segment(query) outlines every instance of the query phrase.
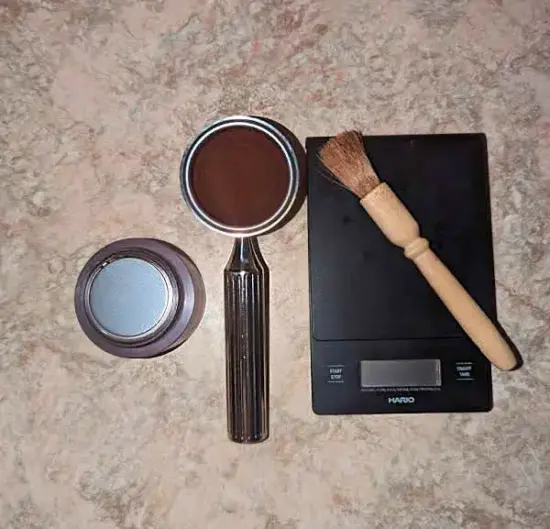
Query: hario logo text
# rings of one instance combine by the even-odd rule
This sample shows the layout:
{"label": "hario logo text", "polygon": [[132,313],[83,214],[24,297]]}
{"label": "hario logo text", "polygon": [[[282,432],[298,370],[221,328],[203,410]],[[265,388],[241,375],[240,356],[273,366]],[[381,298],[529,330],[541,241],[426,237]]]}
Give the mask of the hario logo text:
{"label": "hario logo text", "polygon": [[388,399],[388,403],[393,404],[411,404],[415,402],[415,398],[411,396],[407,397],[389,397]]}

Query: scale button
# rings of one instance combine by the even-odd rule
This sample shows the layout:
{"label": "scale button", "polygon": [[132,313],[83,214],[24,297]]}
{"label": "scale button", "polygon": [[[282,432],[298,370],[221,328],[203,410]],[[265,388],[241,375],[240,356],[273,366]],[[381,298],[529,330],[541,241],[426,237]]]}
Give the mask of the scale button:
{"label": "scale button", "polygon": [[331,384],[343,384],[344,382],[345,364],[330,364],[326,366],[326,377],[325,382]]}
{"label": "scale button", "polygon": [[458,362],[455,362],[455,377],[457,381],[473,381],[474,377],[473,362],[469,361],[462,361]]}

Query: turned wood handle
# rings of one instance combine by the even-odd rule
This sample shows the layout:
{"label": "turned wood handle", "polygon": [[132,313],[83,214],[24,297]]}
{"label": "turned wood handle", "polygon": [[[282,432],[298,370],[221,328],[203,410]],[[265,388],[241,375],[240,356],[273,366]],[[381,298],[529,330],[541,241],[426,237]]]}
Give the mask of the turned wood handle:
{"label": "turned wood handle", "polygon": [[390,241],[405,250],[405,255],[415,263],[433,289],[456,320],[484,355],[497,367],[508,370],[516,366],[516,358],[510,347],[495,326],[475,301],[430,248],[427,240],[420,237],[418,224],[404,205],[387,184],[382,183],[361,200],[362,205]]}

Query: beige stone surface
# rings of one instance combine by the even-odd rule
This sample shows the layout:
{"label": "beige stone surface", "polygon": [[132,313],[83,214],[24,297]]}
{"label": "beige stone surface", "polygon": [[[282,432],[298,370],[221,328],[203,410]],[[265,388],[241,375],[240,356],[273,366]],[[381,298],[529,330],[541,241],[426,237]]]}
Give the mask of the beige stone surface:
{"label": "beige stone surface", "polygon": [[[116,529],[253,528],[271,529],[396,528],[549,528],[550,516],[550,3],[545,0],[254,0],[65,0],[3,0],[0,4],[0,120],[0,528]],[[525,365],[518,373],[495,373],[495,408],[490,414],[320,418],[313,415],[310,404],[306,216],[304,210],[285,228],[261,241],[272,275],[272,438],[262,445],[242,447],[225,438],[222,273],[232,242],[199,226],[184,207],[178,188],[178,162],[188,139],[209,120],[233,113],[254,113],[280,120],[302,139],[356,126],[368,133],[412,133],[484,131],[488,135],[499,312],[502,323],[523,353]],[[101,352],[84,337],[73,314],[72,297],[77,273],[89,256],[106,242],[128,236],[154,236],[175,243],[195,258],[207,284],[208,310],[200,328],[187,344],[168,356],[150,361],[124,361]]]}

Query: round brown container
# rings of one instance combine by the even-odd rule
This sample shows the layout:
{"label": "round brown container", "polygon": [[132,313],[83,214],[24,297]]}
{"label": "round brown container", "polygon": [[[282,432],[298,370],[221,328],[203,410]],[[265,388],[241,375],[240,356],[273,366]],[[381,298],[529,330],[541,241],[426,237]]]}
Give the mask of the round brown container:
{"label": "round brown container", "polygon": [[75,293],[75,308],[78,321],[89,339],[106,352],[117,356],[133,358],[146,358],[165,354],[185,342],[201,322],[205,305],[205,289],[200,273],[189,257],[176,247],[166,242],[154,239],[132,238],[117,241],[105,246],[90,258],[78,277]]}

